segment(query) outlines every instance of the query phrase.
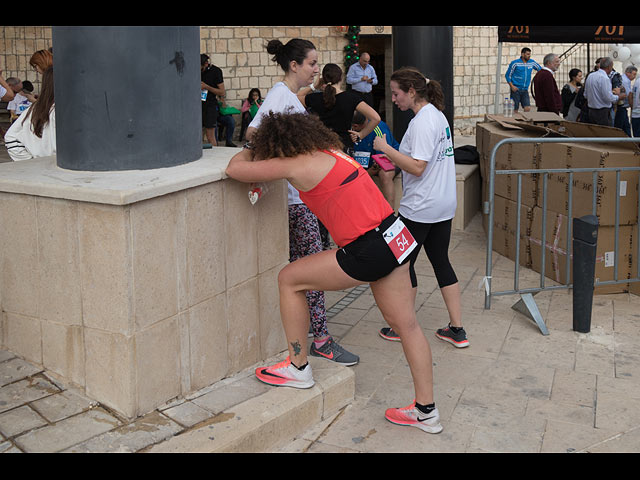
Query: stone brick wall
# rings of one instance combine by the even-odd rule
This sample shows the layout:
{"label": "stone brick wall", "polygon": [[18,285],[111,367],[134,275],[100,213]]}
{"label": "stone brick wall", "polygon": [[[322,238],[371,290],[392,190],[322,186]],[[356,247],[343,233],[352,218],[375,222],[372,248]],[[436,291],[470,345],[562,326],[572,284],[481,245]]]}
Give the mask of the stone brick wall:
{"label": "stone brick wall", "polygon": [[[317,47],[321,66],[330,62],[343,66],[343,51],[346,41],[343,33],[339,33],[334,26],[229,26],[223,27],[201,26],[201,52],[209,54],[211,61],[223,70],[228,104],[238,108],[252,87],[260,88],[264,97],[272,85],[282,78],[282,72],[266,51],[265,46],[268,40],[277,38],[284,41],[296,37],[310,39]],[[497,45],[497,26],[454,26],[454,105],[455,109],[454,130],[459,134],[472,135],[477,121],[482,119],[486,113],[494,113]],[[5,78],[13,76],[32,81],[38,92],[40,84],[40,76],[29,66],[28,61],[33,52],[52,46],[51,27],[10,26],[0,28],[0,67]],[[502,49],[500,90],[502,98],[509,93],[503,75],[509,62],[520,55],[521,44],[504,44]],[[562,53],[571,45],[529,44],[533,51],[533,58],[540,62],[547,52]],[[559,87],[565,83],[566,74],[558,74]],[[370,32],[371,27],[363,27],[363,31]]]}

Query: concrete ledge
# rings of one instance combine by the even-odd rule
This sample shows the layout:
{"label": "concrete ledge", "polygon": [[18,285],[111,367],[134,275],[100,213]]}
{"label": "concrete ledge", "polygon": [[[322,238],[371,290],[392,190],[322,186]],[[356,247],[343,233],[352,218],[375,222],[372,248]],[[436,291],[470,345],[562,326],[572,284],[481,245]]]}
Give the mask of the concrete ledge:
{"label": "concrete ledge", "polygon": [[100,172],[78,171],[63,169],[57,166],[55,157],[44,157],[21,161],[0,164],[0,191],[88,202],[116,205],[126,205],[220,180],[226,178],[225,171],[231,157],[241,149],[226,147],[218,147],[204,150],[202,158],[193,162],[173,167],[145,170],[133,170],[110,172]]}
{"label": "concrete ledge", "polygon": [[461,164],[456,164],[457,211],[453,221],[453,229],[458,230],[464,230],[471,220],[480,209],[481,201],[481,187],[480,170],[478,164],[469,165]]}
{"label": "concrete ledge", "polygon": [[[298,435],[333,415],[353,401],[355,393],[355,373],[349,368],[318,358],[308,358],[313,370],[316,383],[314,387],[304,390],[285,387],[274,387],[266,386],[250,374],[252,378],[247,378],[247,374],[238,376],[238,382],[243,382],[244,398],[236,398],[235,404],[225,408],[214,416],[183,432],[145,450],[149,453],[188,453],[257,452],[265,452],[291,441]],[[233,395],[233,383],[225,380],[224,388],[219,389],[220,395]],[[264,364],[270,364],[282,360],[278,358]]]}

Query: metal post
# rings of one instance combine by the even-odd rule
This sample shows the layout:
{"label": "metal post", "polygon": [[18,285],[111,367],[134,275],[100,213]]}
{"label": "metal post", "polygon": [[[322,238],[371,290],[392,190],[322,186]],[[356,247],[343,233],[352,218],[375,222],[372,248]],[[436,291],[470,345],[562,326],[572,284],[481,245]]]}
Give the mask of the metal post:
{"label": "metal post", "polygon": [[573,330],[582,333],[589,333],[590,329],[594,288],[595,263],[597,243],[598,225],[598,217],[591,215],[573,219]]}

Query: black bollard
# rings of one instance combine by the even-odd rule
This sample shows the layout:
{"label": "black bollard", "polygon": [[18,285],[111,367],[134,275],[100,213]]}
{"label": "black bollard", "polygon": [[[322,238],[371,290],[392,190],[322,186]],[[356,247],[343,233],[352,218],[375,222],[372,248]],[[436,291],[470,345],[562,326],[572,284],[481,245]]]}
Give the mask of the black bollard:
{"label": "black bollard", "polygon": [[573,330],[582,333],[589,333],[590,331],[594,287],[595,265],[598,229],[598,218],[592,214],[582,217],[573,219]]}

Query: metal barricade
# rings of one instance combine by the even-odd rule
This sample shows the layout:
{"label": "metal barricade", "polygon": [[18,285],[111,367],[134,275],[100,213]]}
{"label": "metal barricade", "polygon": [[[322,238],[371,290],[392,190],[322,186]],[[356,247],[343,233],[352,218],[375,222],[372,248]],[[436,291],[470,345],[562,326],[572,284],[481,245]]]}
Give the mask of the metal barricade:
{"label": "metal barricade", "polygon": [[[562,143],[566,144],[577,143],[640,143],[640,138],[626,137],[588,137],[584,138],[569,137],[567,138],[512,138],[499,141],[492,150],[489,163],[488,201],[484,202],[483,213],[489,215],[488,221],[486,267],[486,275],[483,280],[485,289],[485,309],[490,309],[492,296],[519,294],[521,298],[512,308],[526,315],[535,322],[543,335],[549,335],[548,330],[533,297],[541,291],[559,289],[570,289],[573,285],[569,283],[571,269],[571,250],[573,211],[573,176],[577,173],[591,172],[593,197],[592,212],[595,216],[597,209],[597,182],[599,173],[610,171],[616,172],[616,193],[614,251],[614,280],[598,282],[594,286],[639,282],[640,277],[640,236],[637,245],[637,251],[633,251],[636,261],[635,277],[619,279],[619,262],[620,180],[621,172],[632,171],[638,172],[640,181],[640,167],[617,167],[501,170],[496,171],[495,167],[496,151],[506,144],[525,143]],[[493,250],[495,175],[517,175],[517,216],[515,231],[515,265],[513,290],[492,292],[492,256]],[[562,285],[545,285],[545,273],[547,200],[548,176],[555,173],[568,173],[568,199],[566,216],[568,217],[566,276],[566,283]],[[520,243],[522,192],[522,175],[539,174],[538,182],[542,181],[542,188],[538,184],[538,192],[542,192],[542,226],[540,272],[540,286],[533,288],[519,288],[520,266]],[[636,235],[640,235],[640,222],[636,222]],[[638,211],[640,211],[640,192],[638,192]]]}

